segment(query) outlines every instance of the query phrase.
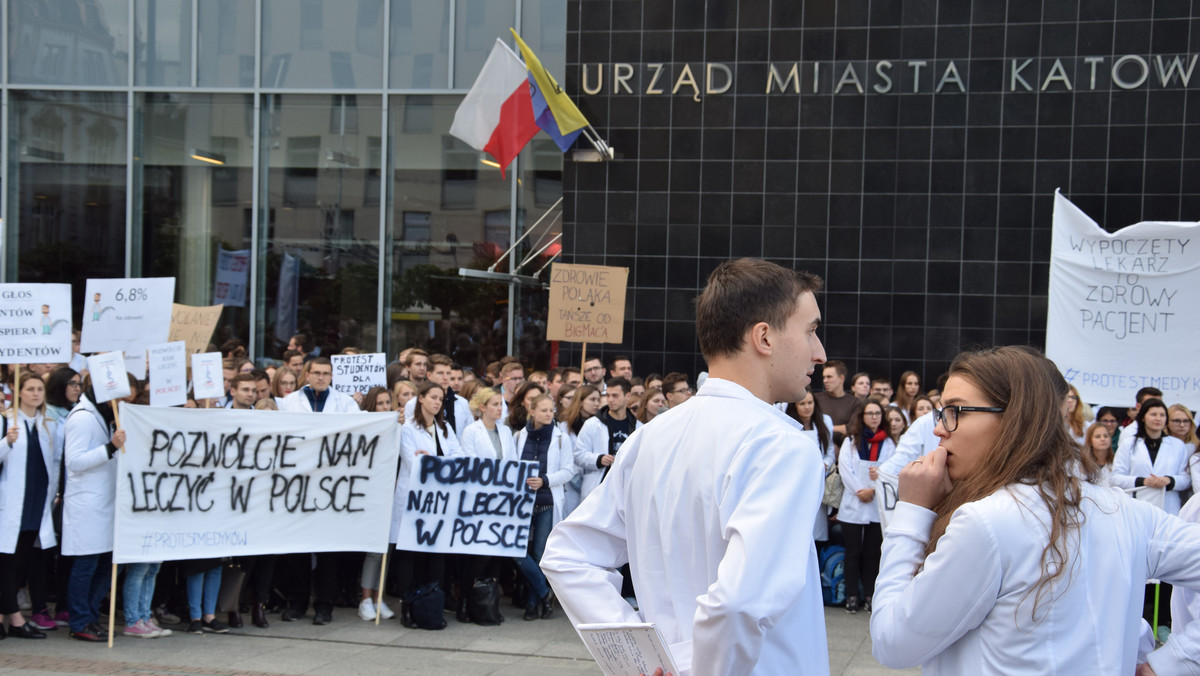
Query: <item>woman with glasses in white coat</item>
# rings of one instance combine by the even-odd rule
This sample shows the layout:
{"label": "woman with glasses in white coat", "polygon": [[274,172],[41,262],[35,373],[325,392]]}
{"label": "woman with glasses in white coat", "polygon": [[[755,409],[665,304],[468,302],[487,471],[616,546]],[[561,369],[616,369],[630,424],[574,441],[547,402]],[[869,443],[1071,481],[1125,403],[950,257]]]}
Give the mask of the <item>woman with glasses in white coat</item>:
{"label": "woman with glasses in white coat", "polygon": [[[875,500],[875,481],[878,475],[878,466],[892,455],[896,447],[885,424],[883,407],[877,400],[869,399],[854,410],[848,426],[848,435],[844,440],[838,455],[839,474],[845,487],[837,518],[841,522],[845,549],[844,568],[844,579],[846,587],[846,613],[856,613],[860,607],[870,611],[879,564],[882,535],[879,513]],[[860,581],[864,595],[859,596]]]}

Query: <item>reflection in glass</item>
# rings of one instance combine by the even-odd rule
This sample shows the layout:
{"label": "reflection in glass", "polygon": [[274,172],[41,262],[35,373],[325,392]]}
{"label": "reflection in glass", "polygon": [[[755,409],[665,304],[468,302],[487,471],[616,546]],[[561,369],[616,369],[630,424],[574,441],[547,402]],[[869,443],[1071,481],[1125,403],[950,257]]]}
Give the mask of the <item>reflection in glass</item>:
{"label": "reflection in glass", "polygon": [[200,86],[233,87],[250,87],[254,86],[255,64],[254,56],[255,34],[255,0],[197,0],[198,37],[197,60],[197,81]]}
{"label": "reflection in glass", "polygon": [[[394,96],[390,106],[394,164],[392,226],[393,240],[389,257],[392,320],[388,336],[388,352],[394,355],[410,345],[449,355],[461,364],[480,370],[506,353],[507,286],[463,279],[456,274],[459,267],[487,269],[509,245],[510,181],[501,179],[498,169],[480,163],[480,154],[447,133],[461,96]],[[434,336],[429,331],[429,321],[434,320]],[[507,270],[503,263],[496,269]]]}
{"label": "reflection in glass", "polygon": [[176,301],[201,307],[223,301],[225,308],[212,342],[219,346],[231,337],[249,342],[249,268],[228,262],[223,272],[217,272],[219,251],[244,251],[248,256],[251,245],[253,137],[252,95],[147,93],[139,100],[141,135],[135,138],[135,156],[142,159],[137,167],[142,173],[141,216],[143,232],[142,271],[147,276],[176,276]]}
{"label": "reflection in glass", "polygon": [[494,44],[499,37],[512,47],[511,29],[516,19],[515,0],[458,0],[455,24],[455,59],[453,88],[467,89],[473,84]]}
{"label": "reflection in glass", "polygon": [[263,165],[265,173],[266,210],[260,213],[260,243],[266,242],[259,262],[265,289],[261,310],[267,327],[257,354],[278,359],[292,334],[304,332],[325,355],[348,346],[375,351],[377,331],[380,202],[379,195],[381,100],[378,96],[327,95],[268,95],[262,102]]}
{"label": "reflection in glass", "polygon": [[262,86],[267,88],[296,87],[376,88],[382,86],[382,56],[383,0],[263,0]]}
{"label": "reflection in glass", "polygon": [[135,0],[135,84],[155,86],[189,86],[191,82],[191,3],[177,0]]}
{"label": "reflection in glass", "polygon": [[128,85],[129,44],[128,0],[79,0],[75,2],[47,2],[40,0],[9,0],[9,78],[12,83],[110,85]]}
{"label": "reflection in glass", "polygon": [[391,6],[391,19],[390,86],[396,88],[439,89],[448,87],[449,47],[449,2],[423,2],[419,0],[393,0]]}
{"label": "reflection in glass", "polygon": [[98,92],[12,91],[10,110],[9,182],[4,188],[9,190],[7,259],[8,271],[16,271],[17,281],[72,283],[76,302],[81,304],[86,278],[125,277],[126,93]]}

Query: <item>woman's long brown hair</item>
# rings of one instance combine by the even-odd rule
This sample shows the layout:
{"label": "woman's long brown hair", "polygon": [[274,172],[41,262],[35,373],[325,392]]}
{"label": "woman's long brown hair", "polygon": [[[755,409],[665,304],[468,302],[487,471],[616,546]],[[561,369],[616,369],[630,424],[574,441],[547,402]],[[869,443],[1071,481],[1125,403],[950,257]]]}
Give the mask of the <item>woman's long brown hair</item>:
{"label": "woman's long brown hair", "polygon": [[1011,484],[1019,483],[1032,486],[1048,509],[1050,517],[1049,542],[1041,554],[1042,574],[1036,589],[1032,614],[1035,622],[1037,609],[1052,582],[1068,570],[1071,553],[1068,549],[1068,536],[1082,525],[1083,517],[1080,509],[1082,480],[1095,480],[1096,467],[1092,462],[1082,463],[1078,446],[1069,435],[1062,420],[1061,405],[1068,391],[1067,383],[1052,361],[1033,348],[1008,346],[960,354],[951,365],[949,375],[967,379],[982,392],[990,404],[1007,409],[1001,415],[1000,431],[992,447],[972,474],[956,481],[950,493],[935,509],[937,515],[926,550],[926,557],[934,552],[955,511],[964,504],[982,499]]}

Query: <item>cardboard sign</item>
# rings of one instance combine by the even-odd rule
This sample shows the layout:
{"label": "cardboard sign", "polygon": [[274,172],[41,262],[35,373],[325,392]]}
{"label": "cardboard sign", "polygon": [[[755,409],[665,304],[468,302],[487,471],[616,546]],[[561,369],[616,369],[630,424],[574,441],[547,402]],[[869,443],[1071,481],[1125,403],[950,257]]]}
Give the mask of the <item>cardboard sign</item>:
{"label": "cardboard sign", "polygon": [[342,355],[332,355],[330,358],[333,370],[332,385],[333,389],[344,394],[366,393],[371,387],[387,387],[386,375],[387,361],[385,353],[372,353],[370,354]]}
{"label": "cardboard sign", "polygon": [[623,343],[623,329],[628,268],[565,264],[552,264],[551,269],[547,339],[588,343]]}
{"label": "cardboard sign", "polygon": [[217,304],[228,305],[232,307],[245,307],[250,265],[250,250],[227,251],[222,248],[218,253],[217,267],[215,276],[213,301]]}
{"label": "cardboard sign", "polygon": [[71,289],[69,284],[0,284],[0,364],[66,363],[72,360]]}
{"label": "cardboard sign", "polygon": [[180,406],[187,402],[187,363],[186,346],[184,342],[178,341],[153,346],[148,350],[150,405],[158,407]]}
{"label": "cardboard sign", "polygon": [[1046,340],[1046,353],[1087,403],[1128,405],[1143,386],[1162,389],[1164,401],[1200,409],[1200,362],[1195,340],[1200,334],[1200,313],[1195,312],[1200,296],[1200,222],[1140,222],[1109,234],[1070,201],[1056,192],[1054,210]]}
{"label": "cardboard sign", "polygon": [[225,395],[222,362],[222,356],[220,352],[193,354],[191,358],[193,386],[193,395],[196,400],[204,399],[219,398]]}
{"label": "cardboard sign", "polygon": [[118,462],[113,560],[117,563],[142,562],[299,552],[347,551],[382,552],[387,548],[398,457],[395,413],[360,414],[263,412],[223,409],[168,409],[123,405],[121,412],[127,442]]}
{"label": "cardboard sign", "polygon": [[131,392],[122,352],[116,351],[87,357],[89,374],[96,397],[97,404],[129,396]]}
{"label": "cardboard sign", "polygon": [[129,351],[144,350],[151,345],[167,341],[171,320],[171,307],[174,296],[175,278],[88,279],[86,284],[85,303],[83,310],[81,352],[88,353],[107,351]]}
{"label": "cardboard sign", "polygon": [[168,340],[172,342],[184,340],[188,354],[196,354],[206,350],[220,318],[224,305],[219,305],[198,307],[179,304],[172,304],[171,322]]}
{"label": "cardboard sign", "polygon": [[526,488],[525,478],[537,476],[538,464],[533,462],[461,456],[451,457],[420,455],[417,459],[406,495],[396,497],[405,501],[396,546],[400,550],[522,557],[526,552],[536,492]]}

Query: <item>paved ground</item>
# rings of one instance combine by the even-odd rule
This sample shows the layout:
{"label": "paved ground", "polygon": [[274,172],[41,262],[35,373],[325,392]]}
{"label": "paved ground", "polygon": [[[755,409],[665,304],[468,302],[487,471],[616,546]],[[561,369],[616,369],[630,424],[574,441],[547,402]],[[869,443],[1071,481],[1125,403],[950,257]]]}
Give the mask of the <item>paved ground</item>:
{"label": "paved ground", "polygon": [[[496,628],[457,623],[447,614],[448,628],[437,632],[403,629],[395,619],[376,625],[359,620],[353,610],[338,609],[332,625],[318,628],[307,621],[284,623],[271,616],[271,628],[263,630],[249,626],[226,635],[192,635],[181,633],[155,640],[116,637],[114,648],[67,639],[65,628],[53,631],[47,640],[35,641],[9,638],[0,643],[0,674],[43,675],[76,674],[113,674],[145,676],[149,674],[243,676],[263,674],[395,674],[412,673],[475,676],[485,675],[600,674],[559,608],[552,619],[524,623],[517,608],[503,607],[507,621]],[[871,656],[867,614],[847,615],[840,609],[825,609],[833,676],[871,676],[894,672],[878,665]]]}

